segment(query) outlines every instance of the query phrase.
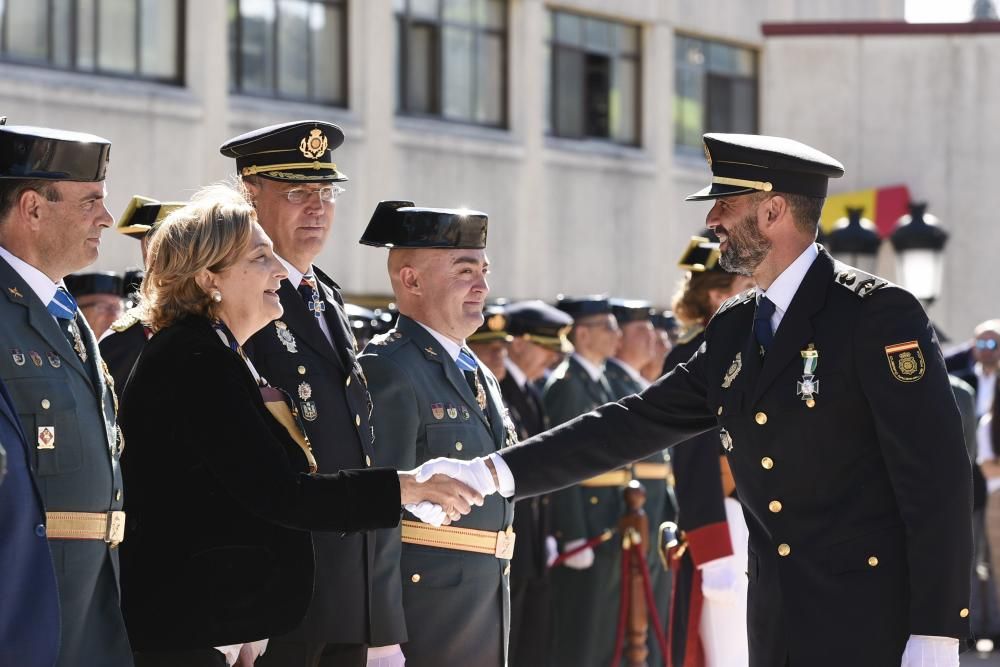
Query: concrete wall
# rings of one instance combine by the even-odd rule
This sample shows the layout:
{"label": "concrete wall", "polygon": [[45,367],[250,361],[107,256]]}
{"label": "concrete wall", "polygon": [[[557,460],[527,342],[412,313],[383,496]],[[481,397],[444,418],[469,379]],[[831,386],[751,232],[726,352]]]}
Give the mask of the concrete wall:
{"label": "concrete wall", "polygon": [[[356,243],[378,199],[410,198],[424,205],[477,207],[491,214],[490,253],[494,266],[492,284],[495,295],[553,298],[557,293],[608,292],[667,303],[680,274],[675,261],[688,236],[701,228],[707,205],[682,203],[682,196],[705,185],[708,172],[702,160],[676,157],[673,144],[673,41],[675,30],[762,47],[761,22],[836,19],[902,19],[904,0],[617,0],[511,0],[509,43],[509,129],[493,130],[395,115],[394,22],[390,0],[352,0],[349,5],[349,109],[338,109],[232,95],[228,94],[226,2],[187,2],[186,85],[181,88],[0,64],[0,110],[12,121],[93,132],[113,140],[112,163],[108,184],[110,209],[119,215],[132,193],[166,199],[187,198],[198,186],[228,176],[233,166],[217,154],[217,145],[237,133],[268,124],[301,118],[321,118],[339,123],[348,136],[335,161],[350,177],[347,194],[339,202],[332,241],[317,263],[329,270],[350,293],[389,293],[382,252]],[[545,136],[544,32],[549,8],[571,9],[635,22],[642,26],[642,140],[639,148],[558,139]],[[767,101],[782,57],[793,70],[800,58],[790,41],[768,54],[764,130],[798,132],[793,116]],[[97,267],[119,269],[139,262],[137,243],[107,233]],[[843,88],[804,71],[797,76],[825,100]],[[810,125],[804,134],[826,139],[829,131]],[[837,66],[829,67],[837,77],[846,76]]]}
{"label": "concrete wall", "polygon": [[[931,309],[932,317],[954,338],[967,337],[977,322],[1000,315],[1000,276],[992,262],[1000,243],[993,182],[1000,167],[1000,133],[994,132],[1000,110],[1000,33],[989,34],[865,35],[778,37],[768,39],[764,56],[762,131],[795,137],[834,155],[846,165],[846,176],[831,183],[831,193],[902,183],[909,187],[913,199],[929,201],[929,211],[938,216],[951,235],[947,249],[943,296]],[[881,269],[891,278],[892,253],[884,253]]]}

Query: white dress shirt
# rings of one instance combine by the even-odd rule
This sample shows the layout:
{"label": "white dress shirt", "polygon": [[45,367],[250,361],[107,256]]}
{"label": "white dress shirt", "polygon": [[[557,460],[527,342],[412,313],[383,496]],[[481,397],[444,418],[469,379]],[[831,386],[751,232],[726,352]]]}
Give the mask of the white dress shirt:
{"label": "white dress shirt", "polygon": [[416,322],[422,327],[438,341],[449,355],[453,361],[457,361],[460,352],[465,345],[465,340],[460,344],[456,342],[426,325],[420,322]]}
{"label": "white dress shirt", "polygon": [[521,368],[508,357],[503,361],[508,374],[516,383],[521,390],[524,390],[528,382],[528,378]]}
{"label": "white dress shirt", "polygon": [[974,367],[975,375],[977,379],[976,402],[977,416],[981,417],[991,411],[993,404],[996,385],[997,373],[986,371],[981,364],[977,362]]}
{"label": "white dress shirt", "polygon": [[776,334],[781,321],[788,309],[803,279],[818,255],[818,249],[815,243],[810,245],[778,276],[766,291],[757,286],[756,290],[758,302],[761,296],[766,296],[775,306],[775,311],[771,317],[772,331]]}
{"label": "white dress shirt", "polygon": [[593,364],[579,354],[575,352],[571,355],[584,369],[593,382],[599,382],[604,373],[604,367]]}

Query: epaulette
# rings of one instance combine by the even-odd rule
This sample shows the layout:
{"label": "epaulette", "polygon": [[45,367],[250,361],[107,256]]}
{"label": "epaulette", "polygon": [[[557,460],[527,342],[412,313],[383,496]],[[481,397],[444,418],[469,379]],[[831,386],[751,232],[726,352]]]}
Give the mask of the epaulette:
{"label": "epaulette", "polygon": [[678,339],[676,344],[687,344],[693,340],[705,330],[703,326],[699,324],[694,324],[683,333]]}
{"label": "epaulette", "polygon": [[747,290],[730,298],[723,303],[713,317],[717,317],[723,314],[723,313],[747,302],[755,299],[756,293],[755,287]]}
{"label": "epaulette", "polygon": [[889,281],[838,262],[835,264],[834,283],[850,291],[859,298],[863,299],[878,290],[890,284]]}
{"label": "epaulette", "polygon": [[394,328],[384,333],[375,335],[367,344],[381,347],[387,347],[397,343],[402,340],[403,336],[401,332]]}
{"label": "epaulette", "polygon": [[557,380],[561,380],[566,377],[569,370],[569,364],[561,364],[550,374],[550,379]]}
{"label": "epaulette", "polygon": [[130,309],[112,323],[111,328],[114,331],[120,333],[141,322],[135,309]]}

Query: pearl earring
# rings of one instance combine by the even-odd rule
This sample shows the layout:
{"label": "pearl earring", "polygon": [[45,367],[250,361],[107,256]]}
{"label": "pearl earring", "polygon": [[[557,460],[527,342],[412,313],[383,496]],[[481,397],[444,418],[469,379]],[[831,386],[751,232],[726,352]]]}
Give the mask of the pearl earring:
{"label": "pearl earring", "polygon": [[221,303],[223,298],[221,292],[217,290],[212,292],[211,297],[212,301],[216,303]]}

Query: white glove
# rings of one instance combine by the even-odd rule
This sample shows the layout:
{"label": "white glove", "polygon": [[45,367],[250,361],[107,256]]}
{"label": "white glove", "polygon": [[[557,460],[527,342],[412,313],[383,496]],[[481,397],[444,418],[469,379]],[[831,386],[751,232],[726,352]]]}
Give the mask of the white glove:
{"label": "white glove", "polygon": [[405,657],[399,644],[380,647],[369,647],[367,654],[367,662],[366,667],[404,667],[405,663]]}
{"label": "white glove", "polygon": [[493,475],[482,458],[478,458],[470,460],[462,460],[446,458],[436,458],[425,462],[416,471],[416,478],[418,482],[424,482],[435,474],[443,474],[463,482],[485,497],[496,492],[497,488]]}
{"label": "white glove", "polygon": [[414,515],[423,522],[438,527],[440,527],[448,517],[440,505],[427,501],[423,501],[417,504],[405,504],[405,509]]}
{"label": "white glove", "polygon": [[910,635],[902,656],[901,667],[959,667],[959,639],[949,637],[919,635]]}
{"label": "white glove", "polygon": [[[564,565],[573,569],[580,570],[584,570],[589,568],[593,565],[594,559],[594,553],[592,548],[588,547],[563,561]],[[570,551],[586,543],[587,539],[576,539],[566,543],[564,551]]]}
{"label": "white glove", "polygon": [[558,546],[556,538],[550,535],[545,537],[546,564],[549,568],[558,556]]}
{"label": "white glove", "polygon": [[699,567],[702,577],[702,593],[707,600],[720,603],[735,604],[738,600],[738,586],[740,582],[739,577],[742,573],[736,572],[736,556],[724,556],[724,557],[705,562]]}

